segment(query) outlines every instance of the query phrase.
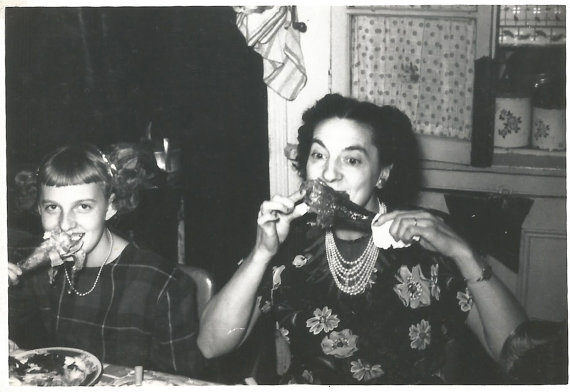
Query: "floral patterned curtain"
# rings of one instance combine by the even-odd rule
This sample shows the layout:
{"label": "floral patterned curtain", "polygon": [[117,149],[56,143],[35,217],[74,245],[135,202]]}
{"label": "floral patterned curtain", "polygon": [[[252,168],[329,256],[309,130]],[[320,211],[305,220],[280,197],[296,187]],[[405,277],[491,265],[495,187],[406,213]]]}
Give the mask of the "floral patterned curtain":
{"label": "floral patterned curtain", "polygon": [[454,19],[369,15],[354,15],[351,22],[351,94],[355,97],[379,104],[388,104],[396,106],[402,110],[410,117],[416,133],[457,138],[463,140],[470,140],[472,127],[472,108],[475,52],[475,21],[468,19]]}

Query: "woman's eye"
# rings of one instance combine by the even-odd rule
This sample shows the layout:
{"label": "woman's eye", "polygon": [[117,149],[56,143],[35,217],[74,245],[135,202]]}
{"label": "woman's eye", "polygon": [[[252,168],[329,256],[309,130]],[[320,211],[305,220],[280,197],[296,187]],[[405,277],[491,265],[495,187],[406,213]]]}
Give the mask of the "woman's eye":
{"label": "woman's eye", "polygon": [[89,211],[91,209],[91,205],[90,204],[82,203],[78,205],[79,209],[82,211]]}
{"label": "woman's eye", "polygon": [[317,160],[324,159],[324,154],[321,154],[323,153],[317,151],[313,151],[310,155],[313,160]]}
{"label": "woman's eye", "polygon": [[352,166],[356,166],[360,164],[362,162],[359,158],[351,157],[347,157],[346,160],[347,163]]}

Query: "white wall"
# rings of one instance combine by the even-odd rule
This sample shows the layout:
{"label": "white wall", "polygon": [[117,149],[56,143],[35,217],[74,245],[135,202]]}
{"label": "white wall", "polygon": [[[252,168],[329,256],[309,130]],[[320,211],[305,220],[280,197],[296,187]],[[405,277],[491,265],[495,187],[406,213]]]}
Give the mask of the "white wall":
{"label": "white wall", "polygon": [[329,92],[330,41],[330,20],[331,6],[298,6],[298,20],[307,24],[307,31],[301,34],[301,43],[307,75],[307,84],[294,101],[286,101],[268,88],[268,102],[270,165],[270,187],[271,195],[278,194],[290,194],[298,188],[299,182],[297,175],[285,157],[283,152],[287,142],[296,143],[297,133],[303,111],[314,104],[316,100]]}

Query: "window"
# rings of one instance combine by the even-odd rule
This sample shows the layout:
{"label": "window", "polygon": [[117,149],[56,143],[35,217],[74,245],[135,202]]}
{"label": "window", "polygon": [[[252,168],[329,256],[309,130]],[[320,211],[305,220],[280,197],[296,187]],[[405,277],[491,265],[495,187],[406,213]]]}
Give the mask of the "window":
{"label": "window", "polygon": [[419,141],[422,159],[461,163],[470,163],[473,105],[474,59],[491,53],[491,7],[457,5],[449,6],[333,7],[332,34],[332,90],[379,104],[390,104],[398,107],[410,117]]}

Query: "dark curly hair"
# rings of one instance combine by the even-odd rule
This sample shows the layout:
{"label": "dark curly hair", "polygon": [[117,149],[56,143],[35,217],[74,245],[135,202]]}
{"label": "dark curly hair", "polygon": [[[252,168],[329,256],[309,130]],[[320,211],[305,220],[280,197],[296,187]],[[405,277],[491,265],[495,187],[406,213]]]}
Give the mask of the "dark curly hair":
{"label": "dark curly hair", "polygon": [[367,126],[373,131],[372,141],[379,151],[380,163],[383,167],[393,165],[390,176],[387,182],[379,192],[378,196],[392,207],[404,206],[413,200],[416,192],[419,175],[418,164],[418,151],[410,120],[404,113],[395,107],[386,105],[381,106],[336,94],[327,94],[303,113],[302,124],[298,130],[298,138],[297,155],[292,164],[302,179],[306,180],[306,167],[312,143],[315,128],[323,121],[331,118],[350,119]]}
{"label": "dark curly hair", "polygon": [[120,143],[109,147],[106,155],[96,146],[89,144],[72,145],[60,147],[43,159],[37,171],[37,185],[62,186],[95,183],[102,184],[105,197],[114,196],[113,204],[118,214],[128,212],[136,208],[139,201],[140,190],[153,186],[152,181],[157,168],[154,159],[147,151],[132,144]]}

